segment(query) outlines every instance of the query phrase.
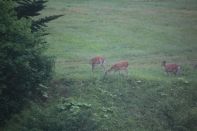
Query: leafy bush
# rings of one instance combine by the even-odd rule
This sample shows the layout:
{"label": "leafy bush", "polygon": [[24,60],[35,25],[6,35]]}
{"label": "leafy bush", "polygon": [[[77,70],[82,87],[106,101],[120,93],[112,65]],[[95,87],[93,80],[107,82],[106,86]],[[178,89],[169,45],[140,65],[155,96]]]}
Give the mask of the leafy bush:
{"label": "leafy bush", "polygon": [[184,79],[178,78],[168,82],[158,81],[143,80],[129,79],[128,80],[116,78],[110,77],[112,78],[105,79],[104,81],[98,80],[76,81],[68,85],[68,82],[61,81],[57,87],[65,84],[64,88],[66,87],[68,92],[72,95],[76,97],[81,97],[78,99],[83,99],[83,101],[87,101],[92,104],[95,109],[97,116],[101,120],[100,125],[101,130],[129,130],[133,129],[141,131],[145,130],[148,131],[173,131],[196,131],[196,123],[195,125],[197,119],[196,110],[197,90],[195,89],[197,84],[194,82],[187,81]]}
{"label": "leafy bush", "polygon": [[47,106],[47,108],[38,106],[34,104],[30,110],[26,112],[24,112],[20,115],[18,115],[10,121],[10,126],[6,128],[6,130],[11,131],[13,130],[18,131],[66,131],[92,131],[97,129],[98,125],[96,120],[95,120],[93,115],[91,111],[91,105],[86,103],[81,103],[70,99],[66,99],[62,98],[58,103],[55,103]]}
{"label": "leafy bush", "polygon": [[[140,117],[138,118],[140,121],[140,125],[145,129],[155,131],[155,130],[166,131],[195,131],[197,128],[196,124],[197,120],[196,99],[197,101],[197,91],[195,88],[196,83],[185,83],[182,81],[176,81],[169,84],[161,85],[156,85],[159,87],[146,90],[144,90],[143,94],[139,100],[141,104],[139,107]],[[148,84],[145,86],[150,87]]]}

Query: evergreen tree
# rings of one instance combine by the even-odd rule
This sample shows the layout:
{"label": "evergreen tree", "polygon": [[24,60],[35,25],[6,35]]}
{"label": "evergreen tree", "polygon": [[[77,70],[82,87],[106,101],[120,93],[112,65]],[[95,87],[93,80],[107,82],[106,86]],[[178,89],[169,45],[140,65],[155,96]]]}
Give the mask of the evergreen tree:
{"label": "evergreen tree", "polygon": [[[46,0],[19,0],[17,1],[18,5],[15,7],[16,13],[17,11],[17,16],[19,19],[22,18],[34,18],[32,17],[36,16],[40,15],[40,11],[44,9],[46,7],[45,4],[48,1]],[[41,30],[44,30],[44,27],[46,27],[46,23],[50,21],[58,18],[64,15],[51,15],[53,16],[49,16],[41,18],[37,20],[32,19],[32,23],[31,27],[33,33],[34,32]]]}
{"label": "evergreen tree", "polygon": [[0,0],[0,45],[0,106],[0,125],[4,124],[4,121],[9,118],[12,114],[20,111],[27,101],[35,99],[42,95],[44,90],[42,85],[47,83],[51,77],[53,61],[51,57],[44,55],[43,52],[46,48],[45,42],[42,37],[42,35],[38,32],[32,32],[32,20],[24,17],[21,17],[19,20],[17,14],[14,9],[15,2],[6,0]]}

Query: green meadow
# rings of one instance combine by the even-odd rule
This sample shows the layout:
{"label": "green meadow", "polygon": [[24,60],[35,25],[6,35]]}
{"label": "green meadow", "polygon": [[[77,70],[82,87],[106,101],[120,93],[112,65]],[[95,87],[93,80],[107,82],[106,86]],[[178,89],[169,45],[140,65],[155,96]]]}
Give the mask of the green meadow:
{"label": "green meadow", "polygon": [[[50,34],[45,37],[48,43],[48,49],[46,53],[55,57],[54,76],[48,91],[49,101],[48,106],[50,107],[60,99],[65,99],[71,101],[71,103],[85,103],[92,113],[98,127],[93,130],[106,131],[193,131],[197,129],[195,124],[197,121],[197,107],[196,103],[197,97],[197,68],[194,67],[197,63],[197,0],[57,0],[49,0],[45,9],[42,13],[42,16],[60,14],[65,15],[47,24],[47,30]],[[125,60],[129,61],[128,76],[127,78],[123,72],[120,75],[112,72],[104,78],[104,71],[99,65],[93,73],[89,63],[91,58],[99,55],[105,57],[106,61],[105,66],[107,70],[111,65],[121,60]],[[178,63],[181,67],[181,73],[179,76],[167,75],[161,65],[163,59],[170,63]],[[67,129],[59,129],[60,131]]]}
{"label": "green meadow", "polygon": [[[56,74],[55,78],[67,78],[80,79],[84,80],[89,79],[92,74],[90,69],[89,60],[93,57],[99,55],[106,57],[106,68],[109,68],[111,64],[121,60],[129,60],[129,76],[143,78],[143,79],[160,80],[169,79],[163,73],[161,66],[161,62],[164,60],[180,64],[184,68],[188,69],[197,62],[196,56],[197,46],[196,42],[197,26],[196,28],[197,18],[197,4],[194,0],[186,1],[182,0],[178,1],[159,1],[155,0],[151,1],[109,0],[106,1],[102,0],[65,0],[53,1],[51,0],[43,13],[44,15],[53,14],[63,14],[64,16],[48,24],[50,34],[46,38],[49,45],[48,54],[55,56],[56,58],[55,70]],[[190,73],[189,71],[181,77],[191,80],[194,80],[194,72]],[[99,72],[94,75],[100,75]],[[169,78],[174,80],[174,77]]]}

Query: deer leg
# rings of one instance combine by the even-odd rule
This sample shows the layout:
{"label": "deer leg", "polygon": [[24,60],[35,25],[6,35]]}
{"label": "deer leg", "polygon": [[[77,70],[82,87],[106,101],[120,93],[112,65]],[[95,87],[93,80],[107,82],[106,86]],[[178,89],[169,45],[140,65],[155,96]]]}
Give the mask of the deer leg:
{"label": "deer leg", "polygon": [[126,75],[128,76],[128,69],[124,70],[126,71]]}
{"label": "deer leg", "polygon": [[102,78],[105,78],[106,77],[108,72],[107,71],[104,73],[104,77]]}
{"label": "deer leg", "polygon": [[105,72],[105,68],[103,64],[101,66],[104,70]]}
{"label": "deer leg", "polygon": [[177,75],[180,75],[181,73],[181,71],[180,66],[177,70]]}
{"label": "deer leg", "polygon": [[167,71],[164,73],[168,76],[169,76],[169,72]]}
{"label": "deer leg", "polygon": [[94,71],[95,65],[92,65],[92,73]]}

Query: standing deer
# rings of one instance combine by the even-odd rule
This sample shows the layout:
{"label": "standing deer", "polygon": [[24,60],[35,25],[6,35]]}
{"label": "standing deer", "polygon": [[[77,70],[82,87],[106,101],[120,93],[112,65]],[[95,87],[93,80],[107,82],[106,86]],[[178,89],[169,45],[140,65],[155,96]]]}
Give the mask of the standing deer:
{"label": "standing deer", "polygon": [[105,71],[104,62],[105,64],[105,58],[101,56],[97,56],[93,58],[92,58],[90,62],[90,63],[92,66],[92,72],[93,72],[96,66],[96,65],[100,65]]}
{"label": "standing deer", "polygon": [[169,75],[169,73],[172,73],[176,75],[180,73],[180,65],[179,65],[173,63],[169,63],[167,64],[165,60],[164,62],[163,60],[162,65],[164,68],[166,73]]}
{"label": "standing deer", "polygon": [[119,73],[120,75],[120,71],[124,70],[124,72],[125,70],[128,76],[128,64],[129,66],[128,61],[121,61],[119,62],[118,62],[111,66],[111,68],[106,71],[104,75],[104,78],[109,72],[114,71],[115,72],[119,71]]}

